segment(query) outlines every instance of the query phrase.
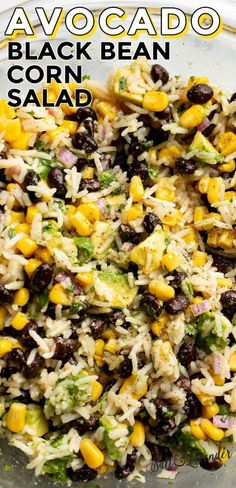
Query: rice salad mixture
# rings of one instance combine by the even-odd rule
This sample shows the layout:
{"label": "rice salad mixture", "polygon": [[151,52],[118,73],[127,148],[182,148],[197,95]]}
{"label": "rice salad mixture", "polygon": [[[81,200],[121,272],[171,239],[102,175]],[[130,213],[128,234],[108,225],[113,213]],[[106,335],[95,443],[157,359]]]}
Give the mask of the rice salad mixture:
{"label": "rice salad mixture", "polygon": [[[163,463],[178,455],[191,464],[210,470],[221,468],[227,460],[226,448],[236,442],[236,283],[236,223],[236,96],[210,85],[206,77],[192,76],[186,84],[179,75],[171,77],[164,67],[141,60],[112,73],[105,86],[86,77],[81,86],[90,90],[93,96],[92,106],[76,109],[63,105],[59,108],[28,107],[14,110],[4,100],[0,100],[0,170],[1,178],[0,207],[0,434],[29,457],[27,468],[35,471],[36,475],[47,474],[60,482],[89,481],[112,472],[119,479],[145,481],[144,474],[153,463]],[[51,102],[57,98],[62,86],[54,82],[48,88]],[[173,467],[163,475],[173,477],[179,472]],[[72,97],[76,84],[70,83],[67,87]]]}

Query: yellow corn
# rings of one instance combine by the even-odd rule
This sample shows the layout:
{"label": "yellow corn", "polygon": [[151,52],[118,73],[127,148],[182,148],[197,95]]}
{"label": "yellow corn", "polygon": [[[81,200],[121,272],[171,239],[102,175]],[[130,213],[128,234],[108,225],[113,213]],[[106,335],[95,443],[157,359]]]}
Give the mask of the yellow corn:
{"label": "yellow corn", "polygon": [[[194,210],[194,227],[198,230],[208,230],[212,228],[213,226],[213,224],[204,224],[201,222],[208,218],[207,217],[208,212],[207,207],[203,206],[196,206]],[[204,228],[207,227],[206,229]]]}
{"label": "yellow corn", "polygon": [[65,119],[61,125],[64,129],[68,130],[71,135],[74,135],[76,132],[78,128],[78,122],[74,121],[66,120]]}
{"label": "yellow corn", "polygon": [[90,179],[92,179],[93,178],[95,173],[95,169],[94,167],[86,166],[83,171],[83,178]]}
{"label": "yellow corn", "polygon": [[29,132],[21,131],[20,136],[18,139],[11,142],[10,145],[12,149],[27,150],[29,147],[29,143],[31,135],[32,137],[32,132]]}
{"label": "yellow corn", "polygon": [[61,285],[60,283],[56,283],[52,288],[49,293],[49,299],[52,303],[57,304],[59,304],[65,306],[69,306],[71,302],[65,290]]}
{"label": "yellow corn", "polygon": [[103,390],[103,385],[97,381],[92,381],[91,386],[92,384],[92,401],[94,401],[94,402],[98,400],[102,394]]}
{"label": "yellow corn", "polygon": [[92,285],[94,281],[94,277],[92,272],[81,272],[77,274],[75,278],[78,283],[82,286],[88,286]]}
{"label": "yellow corn", "polygon": [[80,451],[85,462],[90,468],[95,469],[102,465],[104,461],[104,456],[101,450],[95,445],[91,439],[87,438],[83,438],[81,441],[80,446]]}
{"label": "yellow corn", "polygon": [[103,331],[102,336],[105,339],[114,339],[116,338],[116,334],[112,329],[108,327],[109,328],[107,328]]}
{"label": "yellow corn", "polygon": [[105,342],[101,339],[97,339],[95,342],[95,354],[100,357],[103,357],[104,350],[105,344]]}
{"label": "yellow corn", "polygon": [[0,119],[2,120],[6,119],[10,120],[15,118],[16,117],[16,113],[13,107],[11,107],[5,99],[1,99],[0,102]]}
{"label": "yellow corn", "polygon": [[23,288],[15,292],[14,297],[14,304],[19,306],[22,307],[26,305],[29,299],[30,295],[29,291],[27,288]]}
{"label": "yellow corn", "polygon": [[210,204],[213,204],[219,202],[219,201],[224,199],[224,191],[225,189],[223,180],[221,177],[215,178],[210,178],[207,192],[207,197]]}
{"label": "yellow corn", "polygon": [[236,351],[230,356],[229,361],[229,363],[230,371],[235,372],[236,372]]}
{"label": "yellow corn", "polygon": [[208,419],[202,419],[200,423],[200,425],[204,433],[210,438],[215,441],[221,441],[224,437],[224,431],[221,429],[217,427]]}
{"label": "yellow corn", "polygon": [[65,217],[66,217],[64,221],[64,225],[66,228],[66,229],[70,230],[72,229],[72,225],[70,220],[71,216],[75,214],[77,209],[74,205],[68,205],[70,204],[66,205]]}
{"label": "yellow corn", "polygon": [[90,223],[93,223],[99,220],[100,220],[101,217],[99,207],[95,204],[97,203],[85,203],[78,206],[77,211],[81,213],[83,216],[87,218]]}
{"label": "yellow corn", "polygon": [[138,390],[135,386],[136,376],[132,375],[126,379],[123,383],[119,391],[119,394],[130,393],[134,399],[139,400],[147,393],[147,383],[144,384],[142,388],[141,386]]}
{"label": "yellow corn", "polygon": [[149,292],[157,298],[163,301],[167,301],[171,299],[175,296],[175,292],[174,288],[169,285],[168,285],[162,281],[156,280],[152,280],[149,284]]}
{"label": "yellow corn", "polygon": [[35,241],[30,238],[31,237],[26,236],[19,240],[16,245],[17,249],[26,257],[28,257],[32,256],[37,249],[37,245]]}
{"label": "yellow corn", "polygon": [[166,269],[170,272],[174,270],[180,265],[181,259],[179,256],[174,253],[170,252],[169,252],[165,254],[162,259],[162,267]]}
{"label": "yellow corn", "polygon": [[204,432],[198,422],[194,421],[195,420],[190,420],[190,424],[191,432],[194,437],[199,440],[205,440],[206,438],[206,436]]}
{"label": "yellow corn", "polygon": [[199,267],[204,266],[206,264],[207,258],[207,253],[200,251],[197,250],[193,252],[193,262],[194,266]]}
{"label": "yellow corn", "polygon": [[215,384],[218,386],[223,386],[225,383],[225,379],[219,375],[215,375],[213,374],[211,375],[213,379]]}
{"label": "yellow corn", "polygon": [[102,464],[102,465],[99,469],[99,475],[101,475],[105,474],[108,470],[108,466],[106,464]]}
{"label": "yellow corn", "polygon": [[117,116],[119,112],[118,108],[115,105],[108,101],[100,101],[96,106],[96,108],[98,112],[102,117],[106,117],[107,116],[109,121],[112,122]]}
{"label": "yellow corn", "polygon": [[7,339],[0,339],[0,358],[4,357],[5,355],[6,354],[12,350],[13,346],[11,342]]}
{"label": "yellow corn", "polygon": [[0,330],[1,332],[4,328],[5,324],[5,320],[8,314],[8,312],[6,308],[2,306],[0,306]]}
{"label": "yellow corn", "polygon": [[233,200],[231,199],[236,198],[236,191],[226,191],[224,195],[224,200]]}
{"label": "yellow corn", "polygon": [[164,186],[160,186],[156,192],[155,193],[155,197],[158,199],[164,200],[172,202],[175,200],[175,190],[170,188],[168,188]]}
{"label": "yellow corn", "polygon": [[188,81],[187,85],[183,93],[181,98],[181,102],[187,103],[189,101],[187,96],[187,92],[196,84],[202,83],[205,84],[209,84],[209,80],[207,77],[191,76]]}
{"label": "yellow corn", "polygon": [[233,283],[231,279],[227,278],[223,278],[225,277],[221,278],[220,278],[217,280],[218,286],[223,287],[230,288],[228,289],[233,288]]}
{"label": "yellow corn", "polygon": [[187,227],[186,225],[185,230],[189,231],[183,236],[183,240],[188,244],[193,244],[194,249],[196,249],[198,247],[198,243],[195,230],[193,226],[191,225],[188,226]]}
{"label": "yellow corn", "polygon": [[171,145],[171,146],[163,148],[159,151],[158,156],[158,161],[161,160],[163,160],[163,164],[165,164],[173,168],[175,165],[176,160],[180,157],[182,153],[180,149],[175,145]]}
{"label": "yellow corn", "polygon": [[29,224],[32,224],[33,220],[36,215],[40,213],[38,209],[35,205],[32,205],[27,208],[26,218],[26,222]]}
{"label": "yellow corn", "polygon": [[215,404],[215,397],[211,395],[203,393],[199,394],[197,396],[199,400],[204,407],[207,406],[213,406],[211,405]]}
{"label": "yellow corn", "polygon": [[180,117],[179,122],[181,126],[187,129],[193,128],[201,124],[204,118],[205,114],[204,108],[200,105],[193,105],[183,113]]}
{"label": "yellow corn", "polygon": [[230,161],[226,163],[222,163],[220,166],[220,171],[224,172],[228,172],[230,173],[234,171],[235,171],[236,165],[235,161],[233,160]]}
{"label": "yellow corn", "polygon": [[24,223],[20,223],[22,224],[18,224],[15,228],[16,231],[20,233],[29,234],[31,230],[31,228],[30,224]]}
{"label": "yellow corn", "polygon": [[145,110],[157,112],[161,112],[167,108],[169,101],[168,95],[164,92],[158,91],[150,91],[145,93],[143,101],[143,107]]}
{"label": "yellow corn", "polygon": [[219,413],[220,410],[218,404],[216,403],[212,404],[214,405],[208,406],[204,406],[203,409],[202,416],[207,419],[211,419],[212,418]]}
{"label": "yellow corn", "polygon": [[24,267],[24,268],[28,276],[31,277],[34,272],[42,263],[42,261],[38,259],[32,258],[31,259],[30,258]]}
{"label": "yellow corn", "polygon": [[90,222],[81,212],[77,211],[74,215],[71,216],[69,220],[73,227],[75,227],[77,233],[81,236],[86,237],[91,235],[93,230],[93,228]]}
{"label": "yellow corn", "polygon": [[117,350],[117,344],[116,339],[112,338],[110,338],[106,344],[104,350],[105,350],[111,353],[111,354],[115,354]]}
{"label": "yellow corn", "polygon": [[14,329],[19,331],[23,329],[29,321],[29,317],[25,314],[21,312],[19,312],[15,314],[11,321],[11,324]]}
{"label": "yellow corn", "polygon": [[130,437],[130,442],[133,447],[142,447],[145,441],[145,431],[143,423],[139,421],[136,421],[134,425],[133,431]]}
{"label": "yellow corn", "polygon": [[221,136],[219,140],[218,147],[219,152],[225,157],[232,153],[236,151],[236,136],[233,132],[229,131],[228,131]]}
{"label": "yellow corn", "polygon": [[206,175],[200,179],[196,185],[197,190],[201,193],[205,194],[207,193],[210,179],[210,177]]}
{"label": "yellow corn", "polygon": [[19,139],[21,135],[21,123],[19,118],[15,118],[17,119],[9,120],[2,122],[0,119],[0,131],[4,132],[3,136],[5,140],[6,141],[10,143]]}
{"label": "yellow corn", "polygon": [[165,313],[162,315],[155,321],[151,324],[151,329],[152,333],[156,336],[158,336],[161,330],[165,327],[168,322],[169,319],[167,314]]}
{"label": "yellow corn", "polygon": [[142,201],[142,200],[144,196],[144,189],[142,181],[140,177],[138,176],[133,176],[131,180],[129,190],[129,194],[132,198],[134,202],[138,203],[138,202]]}
{"label": "yellow corn", "polygon": [[222,231],[223,230],[216,228],[214,228],[208,232],[207,240],[207,244],[211,247],[218,247],[218,240],[221,235]]}
{"label": "yellow corn", "polygon": [[224,249],[232,249],[233,247],[233,242],[236,238],[236,233],[235,229],[233,230],[224,230],[221,234],[218,241],[218,246],[223,248]]}
{"label": "yellow corn", "polygon": [[51,129],[45,132],[46,135],[48,139],[48,143],[51,144],[52,144],[59,135],[62,134],[63,131],[68,130],[64,127],[60,126],[53,129]]}
{"label": "yellow corn", "polygon": [[35,255],[36,259],[40,260],[44,263],[51,265],[53,264],[53,259],[51,255],[46,247],[41,247],[36,250]]}
{"label": "yellow corn", "polygon": [[24,212],[20,212],[10,211],[11,223],[16,223],[20,224],[25,222],[25,216]]}
{"label": "yellow corn", "polygon": [[124,222],[128,223],[132,221],[142,217],[143,215],[143,207],[141,203],[137,203],[132,205],[131,206],[128,210],[123,209],[122,212],[122,218]]}
{"label": "yellow corn", "polygon": [[23,429],[25,425],[26,409],[26,405],[21,403],[13,403],[11,406],[7,415],[7,419],[6,421],[8,430],[15,433],[20,433]]}

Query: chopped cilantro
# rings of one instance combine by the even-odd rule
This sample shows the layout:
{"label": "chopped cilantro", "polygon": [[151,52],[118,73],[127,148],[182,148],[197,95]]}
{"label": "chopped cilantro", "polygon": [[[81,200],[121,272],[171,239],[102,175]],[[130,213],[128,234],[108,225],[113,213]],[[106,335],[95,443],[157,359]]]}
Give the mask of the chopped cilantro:
{"label": "chopped cilantro", "polygon": [[112,193],[114,195],[118,195],[122,193],[122,190],[121,185],[118,185],[114,190]]}
{"label": "chopped cilantro", "polygon": [[39,163],[42,168],[40,172],[39,173],[40,178],[42,179],[46,179],[47,176],[51,167],[51,161],[43,159],[39,159]]}
{"label": "chopped cilantro", "polygon": [[61,446],[62,444],[63,438],[64,436],[60,434],[61,435],[59,435],[51,442],[51,446],[55,448],[57,448]]}
{"label": "chopped cilantro", "polygon": [[77,254],[79,266],[90,261],[93,255],[94,250],[94,246],[92,240],[88,237],[76,237],[75,236],[74,241],[77,247]]}
{"label": "chopped cilantro", "polygon": [[41,308],[42,308],[47,304],[48,300],[48,292],[46,291],[42,292],[38,297],[38,301]]}
{"label": "chopped cilantro", "polygon": [[153,147],[154,145],[154,141],[152,140],[150,140],[148,141],[144,143],[143,142],[143,147],[147,149]]}
{"label": "chopped cilantro", "polygon": [[185,324],[185,334],[189,335],[190,336],[196,336],[198,331],[197,326],[197,324],[196,323],[192,323],[190,322]]}
{"label": "chopped cilantro", "polygon": [[83,308],[83,306],[80,302],[74,301],[72,301],[70,308],[70,313],[72,313],[72,314],[80,312]]}
{"label": "chopped cilantro", "polygon": [[101,185],[102,189],[103,189],[109,186],[114,180],[114,175],[112,170],[107,170],[103,172],[99,175],[99,180],[101,183]]}
{"label": "chopped cilantro", "polygon": [[75,287],[73,284],[67,288],[66,289],[67,292],[69,293],[73,293],[75,288]]}
{"label": "chopped cilantro", "polygon": [[6,472],[10,472],[13,468],[13,467],[7,464],[4,464],[3,466],[3,470]]}
{"label": "chopped cilantro", "polygon": [[39,151],[43,149],[45,145],[45,143],[40,139],[39,139],[35,142],[34,146],[34,150],[35,149]]}
{"label": "chopped cilantro", "polygon": [[11,239],[17,234],[17,232],[14,228],[10,228],[8,232],[8,236],[10,240]]}
{"label": "chopped cilantro", "polygon": [[150,179],[155,181],[157,178],[159,174],[159,169],[155,166],[151,164],[149,164],[148,167],[148,174],[150,178]]}
{"label": "chopped cilantro", "polygon": [[122,76],[119,81],[119,90],[121,91],[125,91],[126,89],[126,78],[123,76]]}
{"label": "chopped cilantro", "polygon": [[53,480],[63,483],[66,483],[68,479],[67,466],[67,465],[71,458],[68,456],[63,458],[55,459],[50,460],[45,463],[43,469],[43,473],[52,476]]}

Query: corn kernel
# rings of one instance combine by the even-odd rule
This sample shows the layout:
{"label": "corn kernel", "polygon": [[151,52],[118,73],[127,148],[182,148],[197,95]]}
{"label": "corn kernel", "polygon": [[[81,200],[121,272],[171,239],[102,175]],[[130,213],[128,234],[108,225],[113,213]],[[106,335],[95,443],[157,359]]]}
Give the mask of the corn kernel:
{"label": "corn kernel", "polygon": [[97,381],[92,381],[91,386],[92,384],[92,401],[94,402],[98,400],[102,394],[103,390],[103,385]]}
{"label": "corn kernel", "polygon": [[145,93],[143,101],[143,108],[146,110],[156,112],[160,112],[166,109],[169,103],[169,99],[167,94],[165,92],[157,91],[150,91]]}
{"label": "corn kernel", "polygon": [[30,238],[31,237],[26,236],[19,240],[16,245],[17,249],[26,257],[28,257],[32,256],[37,249],[37,245],[35,241]]}
{"label": "corn kernel", "polygon": [[63,131],[64,131],[68,130],[64,127],[60,126],[53,129],[51,129],[45,132],[46,135],[48,139],[48,143],[51,144],[56,140],[59,135],[63,133]]}
{"label": "corn kernel", "polygon": [[198,394],[197,396],[200,402],[203,406],[213,406],[211,405],[215,404],[215,397],[211,395],[204,393],[200,393],[202,394]]}
{"label": "corn kernel", "polygon": [[6,354],[12,350],[13,346],[11,342],[7,339],[0,339],[0,358],[4,357],[5,355]]}
{"label": "corn kernel", "polygon": [[218,404],[216,403],[212,404],[214,405],[208,406],[204,406],[203,409],[202,416],[207,419],[211,419],[212,418],[219,413],[220,410]]}
{"label": "corn kernel", "polygon": [[69,120],[64,120],[62,124],[61,123],[61,127],[69,131],[70,134],[73,135],[75,134],[78,128],[78,122]]}
{"label": "corn kernel", "polygon": [[83,438],[81,441],[80,446],[80,451],[85,462],[90,468],[95,469],[102,465],[104,461],[104,456],[101,450],[95,445],[91,439],[87,438]]}
{"label": "corn kernel", "polygon": [[75,278],[78,283],[82,286],[88,286],[92,285],[94,281],[94,277],[92,272],[81,272],[77,274]]}
{"label": "corn kernel", "polygon": [[8,314],[8,312],[6,308],[2,306],[0,306],[0,331],[2,331],[4,329],[5,323],[6,318]]}
{"label": "corn kernel", "polygon": [[222,232],[222,229],[214,228],[213,229],[209,231],[207,238],[207,244],[211,247],[218,247],[218,240]]}
{"label": "corn kernel", "polygon": [[162,259],[162,267],[166,269],[170,272],[174,270],[180,265],[181,261],[181,260],[180,256],[176,255],[175,253],[169,252],[165,254]]}
{"label": "corn kernel", "polygon": [[204,108],[201,105],[197,105],[197,104],[192,106],[183,113],[180,117],[179,122],[181,126],[187,129],[189,128],[193,128],[201,124],[204,118],[205,114]]}
{"label": "corn kernel", "polygon": [[137,203],[143,200],[144,194],[144,189],[142,181],[140,177],[138,176],[133,176],[130,183],[129,191],[129,195],[132,197],[133,201]]}
{"label": "corn kernel", "polygon": [[20,433],[23,429],[25,425],[26,409],[26,405],[22,403],[13,403],[10,407],[9,412],[8,412],[6,421],[8,430],[15,433]]}
{"label": "corn kernel", "polygon": [[189,225],[191,226],[186,226],[185,229],[187,231],[189,231],[183,236],[183,240],[188,244],[192,244],[194,246],[192,246],[195,250],[198,246],[198,243],[195,230],[193,226]]}
{"label": "corn kernel", "polygon": [[219,201],[224,199],[224,194],[225,188],[223,180],[221,177],[215,178],[210,178],[207,192],[207,197],[210,204],[213,204],[219,202]]}
{"label": "corn kernel", "polygon": [[36,259],[40,260],[44,263],[51,265],[54,263],[53,259],[51,255],[46,247],[41,247],[36,250],[35,255]]}
{"label": "corn kernel", "polygon": [[230,173],[234,171],[235,171],[236,165],[235,161],[233,160],[230,161],[226,163],[222,163],[220,166],[220,171],[224,172],[228,172]]}
{"label": "corn kernel", "polygon": [[109,328],[107,328],[103,331],[102,336],[105,339],[114,339],[116,338],[116,334],[112,329],[108,327]]}
{"label": "corn kernel", "polygon": [[42,263],[42,261],[38,259],[32,258],[28,260],[28,261],[24,267],[25,270],[29,278],[31,277],[34,272]]}
{"label": "corn kernel", "polygon": [[36,215],[40,213],[38,209],[35,205],[32,205],[27,208],[26,218],[26,222],[29,224],[32,224],[33,220]]}
{"label": "corn kernel", "polygon": [[203,206],[196,206],[194,210],[194,226],[198,231],[209,230],[213,228],[214,226],[214,222],[208,222],[210,216],[208,213],[207,207]]}
{"label": "corn kernel", "polygon": [[30,234],[31,230],[31,228],[30,224],[24,223],[20,223],[22,224],[18,224],[15,228],[16,231],[20,233],[29,234]]}
{"label": "corn kernel", "polygon": [[90,222],[81,212],[77,211],[74,215],[71,216],[69,220],[73,227],[75,227],[77,233],[81,236],[86,237],[91,235],[93,231],[93,228]]}
{"label": "corn kernel", "polygon": [[228,289],[233,288],[233,283],[231,279],[227,278],[223,278],[225,277],[221,278],[220,278],[217,280],[218,286],[223,287],[230,288]]}
{"label": "corn kernel", "polygon": [[11,120],[15,118],[16,117],[16,113],[13,107],[11,107],[5,99],[1,99],[0,102],[0,119],[6,119]]}
{"label": "corn kernel", "polygon": [[111,122],[116,118],[119,112],[118,108],[115,105],[108,101],[100,101],[96,106],[96,108],[99,114],[103,117],[108,117],[108,120]]}
{"label": "corn kernel", "polygon": [[21,131],[20,137],[16,140],[15,140],[10,143],[10,147],[13,149],[26,150],[29,148],[29,142],[32,135],[32,132],[29,132]]}
{"label": "corn kernel", "polygon": [[235,372],[236,372],[236,351],[230,356],[229,361],[229,365],[230,371]]}
{"label": "corn kernel", "polygon": [[197,190],[201,193],[205,194],[207,193],[209,184],[210,178],[207,174],[200,179],[196,185]]}
{"label": "corn kernel", "polygon": [[22,288],[15,292],[14,296],[14,300],[13,302],[14,304],[19,306],[22,307],[26,305],[29,299],[30,295],[29,290],[26,288]]}
{"label": "corn kernel", "polygon": [[194,266],[199,267],[204,266],[206,264],[207,258],[207,253],[200,251],[197,250],[193,252],[193,262]]}
{"label": "corn kernel", "polygon": [[87,218],[90,223],[93,223],[100,220],[101,217],[99,207],[95,204],[97,203],[85,203],[78,206],[77,211],[81,213],[83,216]]}
{"label": "corn kernel", "polygon": [[11,324],[14,329],[19,331],[23,329],[29,321],[29,317],[25,314],[21,312],[19,312],[15,314],[11,321]]}
{"label": "corn kernel", "polygon": [[8,120],[5,122],[0,121],[0,130],[4,132],[3,136],[5,140],[6,141],[10,143],[19,139],[21,135],[21,123],[19,118],[17,118],[12,120]]}
{"label": "corn kernel", "polygon": [[143,207],[141,203],[138,203],[131,205],[129,209],[127,210],[123,209],[122,212],[122,217],[123,221],[129,223],[132,221],[142,217],[143,215]]}
{"label": "corn kernel", "polygon": [[236,198],[236,191],[226,191],[224,195],[224,200],[233,200],[231,199]]}
{"label": "corn kernel", "polygon": [[225,383],[225,379],[219,375],[215,375],[213,374],[211,375],[213,379],[215,384],[218,386],[223,386]]}
{"label": "corn kernel", "polygon": [[220,137],[218,145],[218,149],[221,154],[225,157],[232,153],[236,151],[236,136],[233,132],[229,131],[227,132],[226,132]]}
{"label": "corn kernel", "polygon": [[106,464],[102,464],[102,465],[99,469],[99,475],[101,475],[105,474],[108,470],[108,466]]}
{"label": "corn kernel", "polygon": [[131,434],[130,438],[130,442],[133,447],[142,447],[145,442],[145,431],[143,423],[137,420],[134,425],[132,434]]}
{"label": "corn kernel", "polygon": [[52,303],[57,304],[59,304],[65,306],[69,306],[71,302],[65,290],[61,285],[60,283],[56,283],[52,288],[49,293],[49,299]]}
{"label": "corn kernel", "polygon": [[119,395],[120,394],[130,393],[134,399],[139,400],[147,393],[147,383],[146,383],[142,386],[137,385],[136,383],[136,379],[137,379],[135,375],[132,375],[126,379],[125,380],[122,385],[119,391]]}
{"label": "corn kernel", "polygon": [[224,437],[224,431],[221,429],[217,427],[208,419],[202,419],[200,423],[200,425],[204,433],[210,438],[215,441],[221,441]]}
{"label": "corn kernel", "polygon": [[152,333],[156,336],[160,336],[159,335],[161,331],[167,324],[169,319],[167,314],[165,313],[162,315],[155,321],[151,324],[151,329]]}
{"label": "corn kernel", "polygon": [[25,216],[24,212],[20,212],[10,211],[11,223],[11,224],[14,223],[18,223],[18,224],[26,222],[25,221]]}
{"label": "corn kernel", "polygon": [[116,339],[112,338],[110,339],[109,339],[105,346],[104,350],[105,350],[111,353],[111,354],[115,354],[117,349],[117,344]]}
{"label": "corn kernel", "polygon": [[173,202],[175,199],[175,190],[173,189],[162,186],[161,185],[155,193],[155,197],[158,199]]}
{"label": "corn kernel", "polygon": [[232,249],[233,247],[233,242],[236,238],[236,233],[235,229],[231,230],[224,230],[221,234],[218,241],[218,246],[223,248],[224,249]]}
{"label": "corn kernel", "polygon": [[149,284],[149,292],[157,298],[163,301],[167,301],[171,299],[175,296],[175,292],[174,288],[161,281],[157,280],[152,280]]}
{"label": "corn kernel", "polygon": [[92,179],[93,178],[95,173],[95,169],[94,167],[86,166],[83,171],[83,178],[90,179]]}
{"label": "corn kernel", "polygon": [[177,159],[180,158],[181,154],[182,154],[180,149],[176,146],[175,145],[171,145],[171,146],[163,148],[159,151],[158,156],[158,161],[163,160],[163,164],[167,163],[167,165],[173,168]]}
{"label": "corn kernel", "polygon": [[205,440],[206,438],[206,436],[204,432],[200,426],[199,423],[193,420],[190,420],[190,424],[191,432],[194,437],[199,440]]}

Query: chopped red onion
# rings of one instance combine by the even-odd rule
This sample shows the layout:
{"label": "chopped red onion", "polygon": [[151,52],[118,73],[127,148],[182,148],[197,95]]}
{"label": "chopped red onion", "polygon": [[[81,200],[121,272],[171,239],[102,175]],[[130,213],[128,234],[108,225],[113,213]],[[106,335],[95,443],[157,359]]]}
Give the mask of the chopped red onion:
{"label": "chopped red onion", "polygon": [[71,168],[76,163],[77,159],[76,155],[75,155],[70,151],[67,149],[62,149],[57,152],[57,159],[64,164],[67,168]]}
{"label": "chopped red onion", "polygon": [[63,272],[61,272],[55,276],[55,280],[59,282],[60,283],[64,282],[65,280],[69,278],[69,275],[65,272],[61,271]]}
{"label": "chopped red onion", "polygon": [[12,166],[6,169],[5,173],[7,177],[10,177],[19,176],[21,169],[19,164]]}
{"label": "chopped red onion", "polygon": [[203,132],[208,126],[209,128],[210,123],[209,119],[206,117],[202,122],[202,123],[197,126],[197,129],[201,132]]}
{"label": "chopped red onion", "polygon": [[225,361],[224,356],[218,353],[214,353],[213,356],[213,370],[214,374],[219,375],[221,375],[225,368]]}
{"label": "chopped red onion", "polygon": [[205,300],[197,304],[192,305],[191,308],[193,315],[196,317],[209,310],[210,308],[210,306],[208,300]]}
{"label": "chopped red onion", "polygon": [[101,216],[104,217],[105,217],[105,211],[107,204],[106,206],[106,202],[104,198],[100,198],[96,203],[101,213]]}
{"label": "chopped red onion", "polygon": [[104,140],[106,135],[106,131],[104,126],[102,123],[100,126],[99,124],[98,132],[98,136],[102,141]]}
{"label": "chopped red onion", "polygon": [[74,294],[78,295],[81,294],[81,286],[77,283],[75,283]]}
{"label": "chopped red onion", "polygon": [[235,423],[234,417],[228,416],[215,415],[213,418],[213,424],[217,427],[224,429],[229,429],[233,427]]}

